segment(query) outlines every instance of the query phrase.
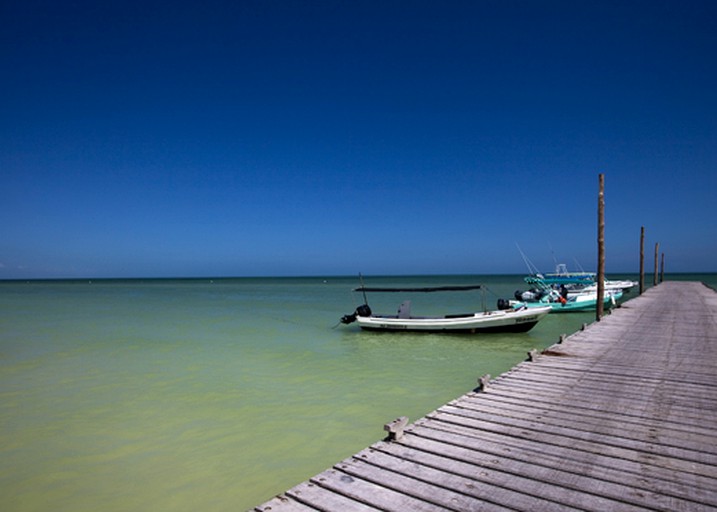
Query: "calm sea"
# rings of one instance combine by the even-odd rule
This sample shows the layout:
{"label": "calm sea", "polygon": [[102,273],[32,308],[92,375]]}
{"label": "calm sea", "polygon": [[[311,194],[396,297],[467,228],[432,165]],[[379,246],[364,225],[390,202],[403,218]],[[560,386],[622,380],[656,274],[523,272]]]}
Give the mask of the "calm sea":
{"label": "calm sea", "polygon": [[[69,512],[245,510],[264,501],[384,437],[383,424],[405,414],[412,421],[474,388],[481,374],[498,375],[525,358],[527,350],[553,345],[561,333],[572,333],[595,318],[593,313],[549,315],[529,333],[508,335],[427,335],[362,333],[355,325],[334,327],[342,314],[351,313],[363,298],[352,290],[358,283],[356,278],[322,278],[0,282],[0,510]],[[402,285],[486,284],[487,292],[425,294],[412,298],[415,314],[467,312],[481,308],[483,300],[492,310],[498,297],[509,297],[523,285],[521,276],[447,276],[437,277],[366,278],[367,284],[379,286]],[[368,299],[375,312],[394,312],[403,296],[373,293]],[[717,274],[668,276],[672,279],[702,280],[717,288]]]}

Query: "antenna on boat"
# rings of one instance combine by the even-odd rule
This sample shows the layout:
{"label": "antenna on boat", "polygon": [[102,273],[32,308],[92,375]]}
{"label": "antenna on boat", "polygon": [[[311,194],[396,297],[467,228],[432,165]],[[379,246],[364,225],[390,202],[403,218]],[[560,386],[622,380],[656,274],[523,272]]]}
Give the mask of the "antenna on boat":
{"label": "antenna on boat", "polygon": [[582,272],[585,272],[583,268],[580,264],[576,258],[574,258],[574,260],[578,269]]}
{"label": "antenna on boat", "polygon": [[364,283],[362,274],[360,273],[359,272],[359,277],[361,286],[361,290],[363,295],[364,300],[364,304],[368,304],[366,295]]}
{"label": "antenna on boat", "polygon": [[548,243],[551,253],[554,263],[556,270],[557,273],[558,262],[555,256],[555,253],[551,243]]}
{"label": "antenna on boat", "polygon": [[516,241],[516,246],[520,253],[528,269],[530,275],[531,274],[536,275],[540,274],[539,270],[532,263],[523,252],[517,242]]}

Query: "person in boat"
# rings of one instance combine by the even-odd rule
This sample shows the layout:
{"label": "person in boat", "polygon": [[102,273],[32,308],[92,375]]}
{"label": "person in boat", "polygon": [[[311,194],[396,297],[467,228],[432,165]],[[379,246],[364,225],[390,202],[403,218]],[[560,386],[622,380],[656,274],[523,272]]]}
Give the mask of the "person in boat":
{"label": "person in boat", "polygon": [[560,295],[563,299],[567,300],[568,294],[568,290],[564,284],[561,284],[560,287]]}

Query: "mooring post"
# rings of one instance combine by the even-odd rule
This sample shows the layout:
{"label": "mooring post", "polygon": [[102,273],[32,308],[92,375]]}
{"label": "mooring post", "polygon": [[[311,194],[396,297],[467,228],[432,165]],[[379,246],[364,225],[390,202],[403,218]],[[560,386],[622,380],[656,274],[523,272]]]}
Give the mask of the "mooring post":
{"label": "mooring post", "polygon": [[478,385],[475,391],[480,392],[484,392],[486,391],[491,377],[490,374],[486,374],[484,375],[478,379]]}
{"label": "mooring post", "polygon": [[658,260],[659,246],[659,242],[655,244],[654,265],[654,273],[653,284],[655,287],[658,283]]}
{"label": "mooring post", "polygon": [[643,226],[641,227],[640,246],[639,276],[639,294],[641,295],[644,290],[644,247],[645,227]]}
{"label": "mooring post", "polygon": [[408,422],[408,416],[403,416],[396,419],[391,422],[384,425],[384,430],[388,432],[388,440],[399,440],[403,436],[403,432]]}
{"label": "mooring post", "polygon": [[603,315],[604,306],[603,302],[604,298],[605,253],[604,252],[604,230],[605,226],[604,221],[604,174],[600,173],[599,178],[598,211],[598,259],[597,282],[596,320],[599,321]]}

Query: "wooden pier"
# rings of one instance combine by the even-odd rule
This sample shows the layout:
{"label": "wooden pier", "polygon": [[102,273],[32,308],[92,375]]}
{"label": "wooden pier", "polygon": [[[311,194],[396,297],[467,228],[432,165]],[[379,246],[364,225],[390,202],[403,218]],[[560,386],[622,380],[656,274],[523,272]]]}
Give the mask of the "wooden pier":
{"label": "wooden pier", "polygon": [[508,372],[413,423],[393,422],[388,439],[377,443],[254,509],[261,512],[328,511],[561,511],[565,510],[614,511],[717,511],[717,293],[700,283],[667,281],[629,301],[608,316],[513,368]]}

